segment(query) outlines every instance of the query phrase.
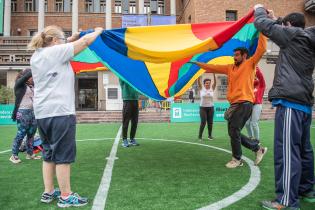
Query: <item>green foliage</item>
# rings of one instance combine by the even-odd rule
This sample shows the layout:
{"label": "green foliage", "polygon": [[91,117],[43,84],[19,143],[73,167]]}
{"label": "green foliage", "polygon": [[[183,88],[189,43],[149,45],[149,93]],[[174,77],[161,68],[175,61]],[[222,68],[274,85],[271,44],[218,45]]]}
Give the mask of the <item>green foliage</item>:
{"label": "green foliage", "polygon": [[14,94],[13,89],[5,86],[0,86],[0,104],[9,104],[14,102]]}

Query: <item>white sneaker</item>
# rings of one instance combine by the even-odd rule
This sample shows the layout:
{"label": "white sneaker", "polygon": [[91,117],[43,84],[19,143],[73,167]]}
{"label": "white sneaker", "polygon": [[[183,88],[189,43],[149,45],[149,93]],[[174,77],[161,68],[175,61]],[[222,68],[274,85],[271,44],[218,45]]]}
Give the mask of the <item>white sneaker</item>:
{"label": "white sneaker", "polygon": [[228,168],[235,168],[241,166],[243,166],[243,164],[242,160],[238,160],[233,157],[231,161],[228,162],[225,166]]}
{"label": "white sneaker", "polygon": [[16,164],[20,163],[21,161],[18,156],[12,155],[9,160],[13,163]]}
{"label": "white sneaker", "polygon": [[31,160],[36,160],[41,159],[41,156],[37,156],[34,154],[31,155],[27,154],[26,157],[26,159]]}
{"label": "white sneaker", "polygon": [[254,162],[256,166],[261,162],[263,158],[267,151],[267,147],[260,147],[260,148],[256,153],[256,158],[255,162]]}

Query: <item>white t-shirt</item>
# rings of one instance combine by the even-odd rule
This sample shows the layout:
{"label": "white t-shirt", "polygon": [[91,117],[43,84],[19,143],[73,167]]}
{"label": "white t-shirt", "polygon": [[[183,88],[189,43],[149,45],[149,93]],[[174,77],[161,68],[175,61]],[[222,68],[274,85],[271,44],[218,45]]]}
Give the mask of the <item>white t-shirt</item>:
{"label": "white t-shirt", "polygon": [[30,61],[34,83],[34,110],[35,118],[39,119],[58,116],[73,115],[75,114],[75,93],[74,86],[75,80],[74,73],[70,64],[70,61],[74,55],[74,47],[72,43],[63,44],[37,49],[32,56]]}
{"label": "white t-shirt", "polygon": [[202,88],[204,89],[200,90],[200,100],[201,98],[200,105],[202,107],[213,107],[213,90],[211,88],[209,89]]}

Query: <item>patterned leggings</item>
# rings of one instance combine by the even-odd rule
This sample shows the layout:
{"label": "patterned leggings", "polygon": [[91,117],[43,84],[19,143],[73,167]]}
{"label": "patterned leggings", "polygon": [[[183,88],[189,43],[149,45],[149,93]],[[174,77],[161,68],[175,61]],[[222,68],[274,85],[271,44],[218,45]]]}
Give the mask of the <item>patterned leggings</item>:
{"label": "patterned leggings", "polygon": [[36,132],[37,126],[33,110],[29,109],[19,109],[17,113],[17,126],[18,130],[15,138],[13,142],[12,150],[12,154],[17,156],[19,152],[19,148],[25,136],[27,136],[26,145],[26,150],[27,154],[32,155],[33,153],[33,142],[34,136]]}

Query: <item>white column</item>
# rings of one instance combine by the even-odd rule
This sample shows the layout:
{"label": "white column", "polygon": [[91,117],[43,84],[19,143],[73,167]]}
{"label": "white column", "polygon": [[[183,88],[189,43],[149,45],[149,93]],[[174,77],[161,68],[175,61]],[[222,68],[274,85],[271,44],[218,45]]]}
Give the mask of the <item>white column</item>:
{"label": "white column", "polygon": [[78,32],[78,0],[73,0],[72,3],[72,33]]}
{"label": "white column", "polygon": [[144,14],[144,0],[139,0],[139,4],[138,7],[139,5],[138,10],[139,14]]}
{"label": "white column", "polygon": [[111,2],[113,1],[110,0],[106,0],[106,14],[105,16],[106,20],[105,29],[107,30],[112,29],[112,6]]}
{"label": "white column", "polygon": [[10,36],[11,26],[11,0],[5,0],[4,18],[4,30],[3,35],[6,36]]}
{"label": "white column", "polygon": [[39,32],[43,31],[44,27],[45,17],[45,1],[41,0],[39,1],[38,2],[38,32]]}
{"label": "white column", "polygon": [[172,16],[176,16],[176,0],[171,0],[170,3],[170,12]]}

